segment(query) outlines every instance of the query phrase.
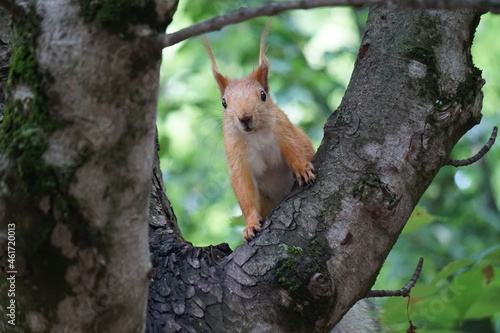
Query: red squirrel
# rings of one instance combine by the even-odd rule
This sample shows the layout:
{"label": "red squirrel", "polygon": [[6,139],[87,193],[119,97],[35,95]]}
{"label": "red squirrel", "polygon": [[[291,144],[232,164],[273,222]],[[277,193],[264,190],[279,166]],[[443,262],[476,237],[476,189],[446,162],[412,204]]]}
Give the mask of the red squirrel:
{"label": "red squirrel", "polygon": [[315,180],[314,168],[311,162],[315,152],[310,140],[302,130],[291,123],[287,116],[273,101],[269,93],[268,76],[270,64],[265,55],[266,36],[269,30],[269,24],[262,33],[260,44],[259,67],[243,79],[230,79],[222,75],[219,71],[211,48],[205,36],[203,40],[212,64],[212,71],[220,91],[224,110],[224,142],[232,186],[246,221],[243,237],[246,241],[251,240],[260,229],[262,220],[270,213],[291,190],[295,178],[300,186],[310,183]]}

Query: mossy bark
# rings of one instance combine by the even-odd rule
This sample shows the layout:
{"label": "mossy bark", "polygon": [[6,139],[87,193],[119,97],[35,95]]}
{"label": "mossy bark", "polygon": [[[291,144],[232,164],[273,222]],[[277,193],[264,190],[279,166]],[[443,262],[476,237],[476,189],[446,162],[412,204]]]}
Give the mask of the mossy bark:
{"label": "mossy bark", "polygon": [[0,8],[0,124],[3,120],[3,115],[5,104],[6,90],[6,86],[10,65],[10,52],[11,36],[12,32],[11,30],[12,20],[10,16],[3,8]]}
{"label": "mossy bark", "polygon": [[[153,23],[130,21],[129,34],[136,34],[139,23],[141,34],[129,38],[103,27],[102,23],[82,17],[83,10],[76,1],[31,1],[27,7],[27,16],[14,21],[11,66],[8,84],[9,94],[0,131],[0,229],[5,230],[11,226],[15,228],[15,260],[13,264],[2,257],[2,262],[15,277],[15,297],[15,319],[7,328],[9,332],[139,332],[144,330],[150,265],[147,238],[149,197],[153,164],[157,89],[161,51],[152,38],[165,28],[175,10],[176,2],[165,1],[163,7],[147,4],[141,10],[158,19]],[[105,1],[109,4],[125,9],[125,4],[119,1]],[[162,1],[151,2],[160,6]]]}

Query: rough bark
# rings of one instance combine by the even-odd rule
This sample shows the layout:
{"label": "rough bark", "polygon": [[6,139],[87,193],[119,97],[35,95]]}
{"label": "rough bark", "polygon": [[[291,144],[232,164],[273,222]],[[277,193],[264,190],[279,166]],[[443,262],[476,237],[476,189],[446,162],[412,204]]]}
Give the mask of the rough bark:
{"label": "rough bark", "polygon": [[306,189],[295,189],[267,218],[263,231],[252,242],[241,245],[233,252],[225,245],[198,248],[177,239],[176,233],[160,227],[152,229],[150,240],[154,271],[150,287],[147,328],[149,332],[328,332],[357,300],[365,296],[374,282],[379,270],[423,192],[446,161],[451,150],[461,136],[481,119],[482,83],[480,72],[473,66],[470,51],[474,31],[480,15],[474,10],[443,11],[431,10],[403,10],[394,12],[382,7],[372,7],[353,75],[342,103],[326,122],[324,138],[313,162],[318,172],[317,183]]}
{"label": "rough bark", "polygon": [[[163,31],[170,21],[177,1],[139,1],[135,2],[107,1],[101,6],[99,2],[42,0],[26,3],[27,16],[14,21],[12,65],[9,81],[10,99],[7,103],[0,135],[0,228],[3,234],[15,230],[15,260],[12,264],[3,256],[2,263],[8,277],[14,276],[15,296],[7,298],[7,292],[0,296],[3,312],[11,300],[15,300],[15,325],[8,324],[8,332],[141,332],[145,326],[148,281],[151,268],[147,238],[149,197],[153,164],[157,89],[162,48],[150,37]],[[2,321],[8,317],[2,312]],[[2,248],[6,242],[2,236]]]}
{"label": "rough bark", "polygon": [[12,21],[9,13],[7,13],[4,9],[0,7],[0,123],[3,118],[3,113],[5,98],[6,86],[9,68],[10,56],[11,25]]}

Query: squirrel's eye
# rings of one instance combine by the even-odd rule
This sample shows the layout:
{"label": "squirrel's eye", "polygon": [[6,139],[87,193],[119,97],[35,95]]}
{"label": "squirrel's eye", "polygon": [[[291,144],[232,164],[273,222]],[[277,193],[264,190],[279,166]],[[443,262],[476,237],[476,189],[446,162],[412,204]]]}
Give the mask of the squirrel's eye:
{"label": "squirrel's eye", "polygon": [[227,103],[225,98],[222,98],[222,106],[225,108],[227,108]]}
{"label": "squirrel's eye", "polygon": [[261,101],[265,101],[266,99],[266,93],[263,91],[261,91],[260,94]]}

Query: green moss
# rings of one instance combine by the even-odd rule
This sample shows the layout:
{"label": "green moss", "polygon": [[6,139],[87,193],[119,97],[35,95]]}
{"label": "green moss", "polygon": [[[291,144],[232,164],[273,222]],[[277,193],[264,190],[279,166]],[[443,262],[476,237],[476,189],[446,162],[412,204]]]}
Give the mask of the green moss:
{"label": "green moss", "polygon": [[[92,231],[87,220],[81,215],[77,200],[69,194],[69,184],[78,166],[84,163],[87,157],[83,157],[71,167],[61,168],[45,163],[43,157],[47,147],[47,139],[51,133],[66,124],[53,118],[48,107],[48,102],[41,85],[42,77],[39,72],[35,53],[40,19],[31,7],[27,19],[16,21],[13,28],[11,66],[7,86],[8,90],[15,91],[21,86],[28,92],[23,100],[14,100],[11,95],[6,101],[4,119],[0,127],[0,150],[11,157],[15,162],[20,180],[21,186],[36,208],[41,198],[49,196],[51,206],[49,214],[56,212],[73,230],[80,234],[86,234],[80,239],[91,240],[102,237],[96,231]],[[45,246],[55,224],[55,219],[48,216],[40,224],[41,231],[36,234],[37,238],[26,242],[35,251]]]}
{"label": "green moss", "polygon": [[[30,270],[34,280],[48,288],[39,291],[41,297],[36,298],[52,304],[67,295],[66,284],[64,277],[71,260],[61,255],[61,251],[50,242],[57,220],[62,220],[70,226],[74,236],[73,241],[82,247],[88,240],[99,239],[91,244],[104,249],[106,244],[101,238],[99,230],[90,227],[88,221],[82,216],[76,199],[69,195],[69,184],[76,168],[72,168],[67,172],[44,162],[43,155],[47,148],[47,138],[56,130],[65,124],[54,119],[50,111],[49,104],[41,83],[43,79],[47,80],[47,75],[42,76],[39,71],[36,54],[40,20],[33,7],[27,9],[27,17],[20,20],[15,20],[13,25],[11,62],[7,88],[11,92],[25,91],[23,98],[14,100],[12,92],[6,102],[3,122],[0,126],[0,152],[10,156],[16,165],[18,175],[12,179],[18,182],[15,186],[16,199],[21,198],[14,206],[25,208],[16,213],[19,237],[19,246],[23,254],[29,261]],[[47,198],[50,205],[48,212],[39,210],[39,203],[41,198]],[[39,258],[53,258],[54,260],[39,260]],[[107,254],[102,249],[100,253]]]}
{"label": "green moss", "polygon": [[46,149],[46,138],[59,124],[50,117],[45,98],[40,85],[40,77],[37,70],[37,62],[35,56],[36,40],[38,33],[38,27],[39,17],[35,14],[31,14],[30,18],[16,23],[13,30],[11,68],[8,81],[7,88],[12,89],[20,85],[28,87],[33,92],[33,97],[26,97],[23,101],[8,99],[5,108],[5,118],[0,131],[0,143],[3,151],[15,159],[17,163],[18,172],[21,177],[24,187],[35,199],[39,199],[53,188],[57,180],[53,169],[42,161],[42,156]]}
{"label": "green moss", "polygon": [[293,291],[297,290],[300,285],[300,279],[294,276],[291,276],[281,275],[278,280],[278,281],[283,288],[290,292],[295,292]]}
{"label": "green moss", "polygon": [[151,0],[146,1],[140,0],[124,0],[120,1],[114,0],[79,0],[84,19],[88,22],[95,22],[100,24],[112,33],[117,34],[124,38],[130,38],[134,37],[132,29],[134,25],[145,25],[150,27],[158,32],[163,32],[166,27],[166,23],[159,23],[156,13],[156,6],[155,1]]}
{"label": "green moss", "polygon": [[277,284],[287,292],[289,296],[290,303],[282,308],[283,314],[289,316],[293,314],[290,318],[289,327],[288,331],[294,331],[305,322],[313,322],[318,319],[318,313],[323,313],[326,309],[327,304],[331,300],[328,296],[323,300],[318,301],[309,289],[310,280],[314,274],[319,273],[325,274],[327,272],[326,261],[329,255],[327,250],[321,247],[317,238],[316,238],[294,245],[280,244],[286,257],[278,267],[275,275]]}
{"label": "green moss", "polygon": [[36,74],[36,60],[30,47],[26,45],[19,45],[15,50],[11,58],[11,70],[9,74],[9,84],[13,85],[14,81],[36,83],[38,87],[38,78]]}
{"label": "green moss", "polygon": [[293,256],[302,256],[304,253],[304,249],[300,247],[296,246],[291,246],[286,248],[286,253]]}
{"label": "green moss", "polygon": [[302,247],[296,246],[289,246],[283,243],[279,245],[285,249],[285,253],[289,256],[286,260],[283,261],[283,266],[286,268],[290,269],[294,269],[297,263],[301,256],[303,256],[305,251]]}
{"label": "green moss", "polygon": [[[295,246],[289,246],[285,244],[281,244],[281,246],[285,247],[285,253],[287,254],[287,258],[283,260],[277,274],[279,284],[291,294],[304,291],[308,284],[311,276],[315,273],[319,272],[323,272],[327,269],[321,265],[324,261],[322,257],[325,252],[321,249],[317,240],[313,238],[305,247]],[[301,276],[297,275],[300,272],[304,274]]]}

